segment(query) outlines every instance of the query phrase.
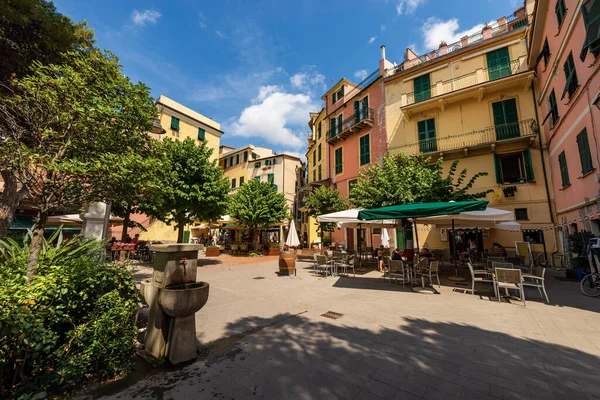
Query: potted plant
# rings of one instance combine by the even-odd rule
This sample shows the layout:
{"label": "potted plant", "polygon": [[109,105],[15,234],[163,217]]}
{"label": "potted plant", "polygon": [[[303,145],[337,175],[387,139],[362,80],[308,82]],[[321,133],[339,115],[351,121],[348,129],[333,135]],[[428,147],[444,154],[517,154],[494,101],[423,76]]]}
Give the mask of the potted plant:
{"label": "potted plant", "polygon": [[220,254],[220,250],[219,246],[218,246],[211,245],[206,247],[205,254],[206,257],[218,257]]}
{"label": "potted plant", "polygon": [[279,243],[271,243],[270,246],[268,255],[273,256],[279,255],[280,254],[281,246]]}

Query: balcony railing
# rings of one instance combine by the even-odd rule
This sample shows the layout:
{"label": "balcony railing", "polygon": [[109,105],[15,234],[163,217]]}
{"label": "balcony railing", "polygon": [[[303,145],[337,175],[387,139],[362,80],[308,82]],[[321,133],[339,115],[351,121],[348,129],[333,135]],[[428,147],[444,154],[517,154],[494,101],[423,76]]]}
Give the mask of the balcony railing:
{"label": "balcony railing", "polygon": [[374,110],[370,108],[360,108],[358,111],[349,117],[343,120],[341,126],[336,125],[334,128],[327,131],[327,140],[342,139],[359,130],[367,126],[372,126],[374,118]]}
{"label": "balcony railing", "polygon": [[526,71],[525,58],[524,56],[503,65],[493,68],[480,68],[471,73],[454,78],[446,81],[442,81],[432,84],[428,92],[419,92],[415,94],[414,92],[401,94],[400,107],[406,106],[426,100],[483,83],[499,79],[521,72]]}
{"label": "balcony railing", "polygon": [[536,124],[534,119],[529,119],[516,122],[488,127],[484,129],[456,135],[422,140],[417,142],[398,146],[393,146],[389,148],[391,153],[402,153],[411,154],[420,152],[425,153],[446,152],[464,149],[481,145],[495,143],[511,139],[531,137],[535,136],[534,127]]}

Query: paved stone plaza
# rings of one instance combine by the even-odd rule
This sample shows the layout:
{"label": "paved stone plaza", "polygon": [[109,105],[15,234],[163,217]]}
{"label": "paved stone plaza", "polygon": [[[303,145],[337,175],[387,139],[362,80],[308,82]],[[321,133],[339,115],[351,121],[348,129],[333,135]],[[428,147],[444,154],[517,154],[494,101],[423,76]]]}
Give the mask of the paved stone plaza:
{"label": "paved stone plaza", "polygon": [[[385,282],[373,271],[352,277],[316,277],[309,263],[300,263],[297,277],[278,277],[277,258],[269,257],[254,259],[223,257],[203,260],[197,278],[211,284],[209,302],[197,315],[198,344],[203,355],[195,362],[179,368],[139,369],[128,378],[82,396],[87,398],[230,399],[258,398],[271,399],[455,399],[600,399],[600,299],[586,298],[581,294],[577,283],[556,279],[565,275],[558,272],[547,273],[547,287],[551,305],[544,304],[535,289],[527,290],[527,307],[516,301],[499,303],[485,287],[476,296],[466,293],[444,278],[438,294],[429,295],[413,293],[410,288]],[[329,310],[343,315],[337,320],[320,316]],[[149,275],[150,269],[138,268],[137,278]],[[447,267],[442,276],[454,271]]]}

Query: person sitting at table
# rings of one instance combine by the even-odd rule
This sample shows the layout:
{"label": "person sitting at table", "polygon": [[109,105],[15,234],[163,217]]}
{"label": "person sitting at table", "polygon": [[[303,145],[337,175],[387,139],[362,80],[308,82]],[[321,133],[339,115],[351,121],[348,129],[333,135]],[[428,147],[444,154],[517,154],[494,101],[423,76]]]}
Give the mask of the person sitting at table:
{"label": "person sitting at table", "polygon": [[128,233],[127,235],[124,242],[127,244],[130,244],[132,240],[131,236]]}
{"label": "person sitting at table", "polygon": [[394,248],[396,249],[392,252],[391,259],[394,260],[402,260],[402,253],[398,248]]}
{"label": "person sitting at table", "polygon": [[379,272],[384,272],[383,269],[383,264],[384,246],[382,245],[380,245],[380,247],[377,252],[378,264],[378,268]]}
{"label": "person sitting at table", "polygon": [[477,246],[474,240],[470,239],[468,241],[468,245],[467,250],[470,258],[471,257],[472,259],[473,255],[477,252]]}
{"label": "person sitting at table", "polygon": [[427,247],[423,247],[420,252],[420,256],[426,258],[432,258],[433,256],[432,254]]}
{"label": "person sitting at table", "polygon": [[133,244],[137,246],[137,245],[139,241],[139,236],[140,236],[139,234],[135,234],[134,238],[131,240],[131,244]]}

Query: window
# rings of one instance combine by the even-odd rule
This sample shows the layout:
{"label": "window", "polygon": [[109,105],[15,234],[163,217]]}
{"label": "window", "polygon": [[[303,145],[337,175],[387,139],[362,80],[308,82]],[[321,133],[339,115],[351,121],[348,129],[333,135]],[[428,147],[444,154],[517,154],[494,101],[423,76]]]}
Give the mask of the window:
{"label": "window", "polygon": [[236,188],[236,180],[234,177],[231,181],[231,186],[232,188]]}
{"label": "window", "polygon": [[320,164],[318,167],[318,178],[320,182],[322,179],[322,167]]}
{"label": "window", "polygon": [[235,158],[235,165],[238,165],[239,164],[240,156],[238,153]]}
{"label": "window", "polygon": [[576,138],[579,151],[580,160],[582,169],[582,174],[584,175],[594,170],[592,160],[588,139],[587,130],[584,128],[582,132]]}
{"label": "window", "polygon": [[256,180],[260,181],[261,180],[260,176],[258,176],[253,179]]}
{"label": "window", "polygon": [[538,56],[536,61],[536,65],[543,57],[545,66],[549,65],[548,64],[549,59],[550,55],[550,51],[547,39],[547,37],[544,42],[544,44],[541,51]]}
{"label": "window", "polygon": [[420,151],[424,153],[437,151],[436,137],[435,126],[435,121],[434,118],[418,122],[418,137],[419,141]]}
{"label": "window", "polygon": [[265,166],[269,166],[274,164],[274,160],[272,159],[266,159],[268,160],[264,160],[264,164]]}
{"label": "window", "polygon": [[239,184],[241,187],[244,183],[245,178],[243,176],[239,178]]}
{"label": "window", "polygon": [[354,186],[357,185],[358,181],[357,179],[353,179],[348,181],[348,194],[350,194]]}
{"label": "window", "polygon": [[340,148],[335,149],[335,174],[339,174],[343,172],[343,152],[342,147],[338,147]]}
{"label": "window", "polygon": [[511,75],[511,66],[509,52],[508,47],[504,47],[495,51],[490,52],[486,54],[487,63],[488,69],[488,74],[489,80],[493,80],[502,78]]}
{"label": "window", "polygon": [[316,177],[316,169],[314,169],[313,172],[313,182],[317,180]]}
{"label": "window", "polygon": [[567,91],[570,99],[575,92],[578,86],[578,82],[575,68],[574,63],[572,52],[571,52],[568,57],[564,65],[564,70],[566,79],[566,83],[561,99],[565,97]]}
{"label": "window", "polygon": [[313,167],[316,166],[316,149],[313,153]]}
{"label": "window", "polygon": [[344,86],[342,86],[337,92],[333,93],[332,98],[332,104],[336,103],[339,100],[343,98],[344,94]]}
{"label": "window", "polygon": [[320,143],[318,146],[318,161],[320,161],[322,157],[322,148]]}
{"label": "window", "polygon": [[247,162],[248,160],[248,153],[246,150],[243,154],[243,162]]}
{"label": "window", "polygon": [[518,220],[528,220],[528,212],[527,208],[516,208],[515,211],[515,219]]}
{"label": "window", "polygon": [[431,96],[430,79],[430,75],[428,74],[423,76],[418,77],[413,80],[414,98],[415,103],[429,99]]}
{"label": "window", "polygon": [[496,177],[497,184],[508,184],[515,183],[534,182],[534,177],[533,166],[531,158],[530,150],[526,149],[525,151],[516,153],[502,154],[495,154],[494,157]]}
{"label": "window", "polygon": [[520,130],[518,121],[518,117],[516,101],[515,99],[508,99],[508,100],[492,103],[493,115],[496,134],[496,140],[501,140],[518,137],[520,136]]}
{"label": "window", "polygon": [[580,58],[583,62],[587,54],[589,49],[595,57],[597,56],[600,51],[600,1],[594,0],[588,0],[583,3],[581,8],[586,32],[586,36],[582,50],[580,54]]}
{"label": "window", "polygon": [[368,98],[368,96],[367,96],[360,100],[354,101],[354,122],[355,124],[369,117]]}
{"label": "window", "polygon": [[321,139],[322,131],[322,121],[320,121],[317,129],[317,133],[318,139]]}
{"label": "window", "polygon": [[370,163],[370,135],[366,135],[362,136],[359,141],[359,158],[360,164],[361,166]]}
{"label": "window", "polygon": [[267,182],[272,185],[274,184],[274,174],[272,173],[267,175]]}
{"label": "window", "polygon": [[565,0],[557,0],[555,7],[555,11],[557,18],[559,28],[561,27],[566,11],[566,7],[564,1]]}
{"label": "window", "polygon": [[549,103],[548,108],[549,106],[550,126],[551,130],[552,129],[558,120],[559,117],[557,103],[555,94],[554,89],[550,92],[549,99],[548,98]]}
{"label": "window", "polygon": [[261,164],[260,162],[257,162],[254,164],[254,168],[260,168]]}
{"label": "window", "polygon": [[180,121],[179,118],[172,116],[171,119],[171,126],[170,126],[172,130],[179,131],[179,125]]}
{"label": "window", "polygon": [[558,159],[559,166],[560,170],[562,185],[563,188],[569,187],[570,183],[568,169],[565,152],[564,151],[559,154]]}
{"label": "window", "polygon": [[522,234],[523,232],[523,241],[532,244],[542,244],[544,243],[544,239],[543,230],[539,229],[523,229]]}
{"label": "window", "polygon": [[198,128],[198,140],[203,141],[205,140],[205,130],[201,128]]}

